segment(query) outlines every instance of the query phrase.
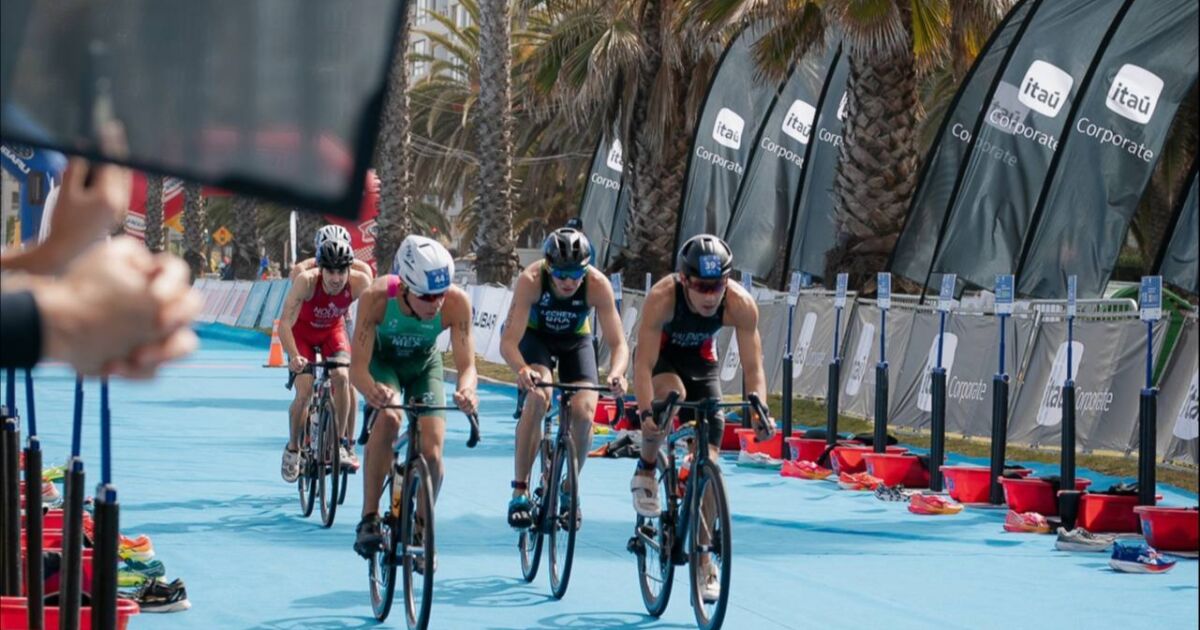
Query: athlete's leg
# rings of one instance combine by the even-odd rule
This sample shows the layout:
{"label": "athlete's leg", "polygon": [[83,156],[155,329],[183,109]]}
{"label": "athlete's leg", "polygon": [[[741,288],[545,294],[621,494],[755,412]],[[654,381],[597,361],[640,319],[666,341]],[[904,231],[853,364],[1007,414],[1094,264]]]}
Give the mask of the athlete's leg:
{"label": "athlete's leg", "polygon": [[[514,460],[514,482],[529,484],[531,469],[536,457],[538,445],[542,437],[542,421],[549,407],[551,394],[549,388],[534,388],[526,393],[525,401],[516,430],[516,442]],[[540,381],[551,382],[551,370],[544,365],[531,365],[540,375]],[[528,489],[513,488],[512,497],[528,493]]]}
{"label": "athlete's leg", "polygon": [[401,426],[401,413],[393,408],[376,411],[369,438],[364,450],[363,499],[362,514],[364,518],[377,512],[384,482],[390,471],[393,459],[394,445]]}
{"label": "athlete's leg", "polygon": [[[565,350],[558,358],[558,372],[560,381],[578,385],[595,385],[599,383],[599,379],[594,346],[590,339],[586,339]],[[581,471],[592,442],[592,425],[599,393],[592,391],[582,391],[572,396],[570,406],[571,434],[576,450],[576,468]]]}
{"label": "athlete's leg", "polygon": [[313,393],[314,378],[312,374],[305,373],[297,375],[293,385],[295,396],[289,408],[290,424],[288,449],[294,451],[299,449],[299,440],[307,414],[309,403]]}

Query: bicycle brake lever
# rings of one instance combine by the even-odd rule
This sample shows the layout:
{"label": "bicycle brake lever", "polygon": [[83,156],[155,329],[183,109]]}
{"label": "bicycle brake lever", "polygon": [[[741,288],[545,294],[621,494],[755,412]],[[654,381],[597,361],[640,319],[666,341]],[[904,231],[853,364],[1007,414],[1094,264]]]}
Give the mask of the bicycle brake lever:
{"label": "bicycle brake lever", "polygon": [[467,448],[473,448],[478,444],[480,440],[479,423],[477,414],[469,414],[468,418],[470,425],[470,434],[467,443]]}

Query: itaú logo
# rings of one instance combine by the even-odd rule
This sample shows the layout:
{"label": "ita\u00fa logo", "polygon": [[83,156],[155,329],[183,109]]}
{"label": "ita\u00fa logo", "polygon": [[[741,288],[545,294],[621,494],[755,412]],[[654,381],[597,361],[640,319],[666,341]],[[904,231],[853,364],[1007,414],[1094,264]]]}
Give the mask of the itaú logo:
{"label": "ita\u00fa logo", "polygon": [[793,102],[785,116],[780,129],[787,135],[803,145],[807,145],[811,136],[813,121],[815,117],[815,108],[811,105],[798,99]]}
{"label": "ita\u00fa logo", "polygon": [[734,378],[740,365],[740,358],[736,333],[731,338],[719,376],[721,381],[729,381]]}
{"label": "ita\u00fa logo", "polygon": [[1175,437],[1185,440],[1191,440],[1200,437],[1200,420],[1198,420],[1198,390],[1200,390],[1200,372],[1194,370],[1186,397],[1178,412],[1173,432]]}
{"label": "ita\u00fa logo", "polygon": [[792,369],[792,378],[795,379],[800,377],[807,360],[818,317],[816,313],[810,312],[805,314],[796,346],[797,349],[794,357]]}
{"label": "ita\u00fa logo", "polygon": [[844,392],[851,397],[857,395],[865,378],[868,360],[872,345],[875,329],[875,324],[868,323],[863,326],[852,363],[849,378]]}
{"label": "ita\u00fa logo", "polygon": [[[926,364],[918,394],[917,406],[921,411],[932,412],[932,394],[931,390],[932,380],[932,372],[937,364],[938,339],[936,335],[931,343]],[[945,333],[943,341],[943,366],[949,378],[956,356],[958,337],[953,333]]]}
{"label": "ita\u00fa logo", "polygon": [[1037,59],[1031,64],[1022,81],[1019,96],[1020,102],[1039,113],[1052,118],[1058,115],[1073,85],[1073,79],[1071,75],[1054,65]]}
{"label": "ita\u00fa logo", "polygon": [[[1062,386],[1067,376],[1067,343],[1063,342],[1059,345],[1054,358],[1050,375],[1045,383],[1036,421],[1038,425],[1047,426],[1053,426],[1061,423],[1062,397]],[[1083,343],[1076,341],[1071,344],[1072,359],[1071,364],[1071,372],[1073,376],[1078,375],[1085,348]]]}
{"label": "ita\u00fa logo", "polygon": [[1146,124],[1151,119],[1164,84],[1160,77],[1138,66],[1131,64],[1125,64],[1118,71],[1107,94],[1106,104],[1109,109],[1126,118],[1141,124]]}
{"label": "ita\u00fa logo", "polygon": [[623,171],[623,149],[619,140],[614,139],[611,147],[610,147],[606,157],[606,164],[610,169],[619,173]]}
{"label": "ita\u00fa logo", "polygon": [[716,117],[712,131],[712,137],[719,144],[735,150],[740,148],[744,124],[743,118],[729,108],[721,108]]}

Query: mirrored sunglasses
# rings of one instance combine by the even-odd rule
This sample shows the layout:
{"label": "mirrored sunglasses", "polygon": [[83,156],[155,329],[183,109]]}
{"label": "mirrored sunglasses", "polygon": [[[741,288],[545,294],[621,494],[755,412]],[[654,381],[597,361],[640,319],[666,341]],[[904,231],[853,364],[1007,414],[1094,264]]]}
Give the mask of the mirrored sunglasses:
{"label": "mirrored sunglasses", "polygon": [[550,270],[550,275],[555,278],[561,280],[578,280],[584,277],[587,272],[587,267],[577,267],[575,268],[560,269],[552,268]]}

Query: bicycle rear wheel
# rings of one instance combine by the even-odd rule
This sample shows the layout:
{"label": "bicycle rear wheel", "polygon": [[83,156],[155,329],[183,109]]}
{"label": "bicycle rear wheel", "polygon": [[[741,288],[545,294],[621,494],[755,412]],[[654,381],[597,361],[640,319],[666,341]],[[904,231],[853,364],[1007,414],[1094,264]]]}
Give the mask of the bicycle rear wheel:
{"label": "bicycle rear wheel", "polygon": [[389,508],[381,511],[381,524],[382,544],[381,549],[370,557],[369,566],[370,594],[374,616],[379,621],[384,621],[389,615],[394,595],[396,571],[396,551],[399,538],[399,510],[400,502],[399,493],[403,484],[403,475],[397,469],[385,481],[382,496]]}
{"label": "bicycle rear wheel", "polygon": [[665,612],[671,593],[675,569],[672,559],[672,547],[675,539],[674,532],[676,509],[671,495],[670,476],[664,454],[659,455],[656,474],[659,485],[661,507],[660,516],[656,518],[648,518],[638,515],[635,528],[637,564],[640,589],[647,612],[654,617],[659,617]]}
{"label": "bicycle rear wheel", "polygon": [[436,568],[436,561],[434,533],[434,515],[432,483],[427,465],[423,457],[418,457],[410,463],[405,477],[399,542],[397,552],[403,574],[406,620],[409,628],[423,630],[428,627],[433,594],[434,575]]}
{"label": "bicycle rear wheel", "polygon": [[323,526],[328,529],[334,522],[341,483],[340,448],[340,433],[332,400],[327,398],[321,404],[320,411],[317,470],[320,508]]}
{"label": "bicycle rear wheel", "polygon": [[302,516],[307,517],[312,514],[317,492],[317,482],[315,460],[315,420],[310,413],[304,422],[300,439],[300,474],[297,480],[297,484]]}
{"label": "bicycle rear wheel", "polygon": [[[695,619],[700,630],[714,630],[722,625],[729,597],[732,552],[731,533],[731,519],[720,469],[710,461],[706,461],[699,467],[694,467],[692,474],[700,475],[695,481],[696,495],[691,503],[688,562],[691,585],[691,597]],[[709,578],[709,571],[715,569],[720,593],[714,598],[707,598],[702,595],[705,583]]]}
{"label": "bicycle rear wheel", "polygon": [[537,485],[531,494],[532,510],[532,522],[531,526],[520,531],[518,543],[523,578],[527,582],[532,582],[536,577],[538,570],[544,542],[543,530],[540,524],[542,509],[545,503],[550,476],[550,468],[552,461],[547,443],[543,442],[538,451],[538,463]]}
{"label": "bicycle rear wheel", "polygon": [[577,531],[576,515],[579,509],[578,478],[574,444],[568,440],[558,444],[555,451],[554,464],[548,495],[544,500],[547,510],[546,519],[549,542],[549,564],[551,592],[556,599],[560,599],[565,595],[569,582]]}

